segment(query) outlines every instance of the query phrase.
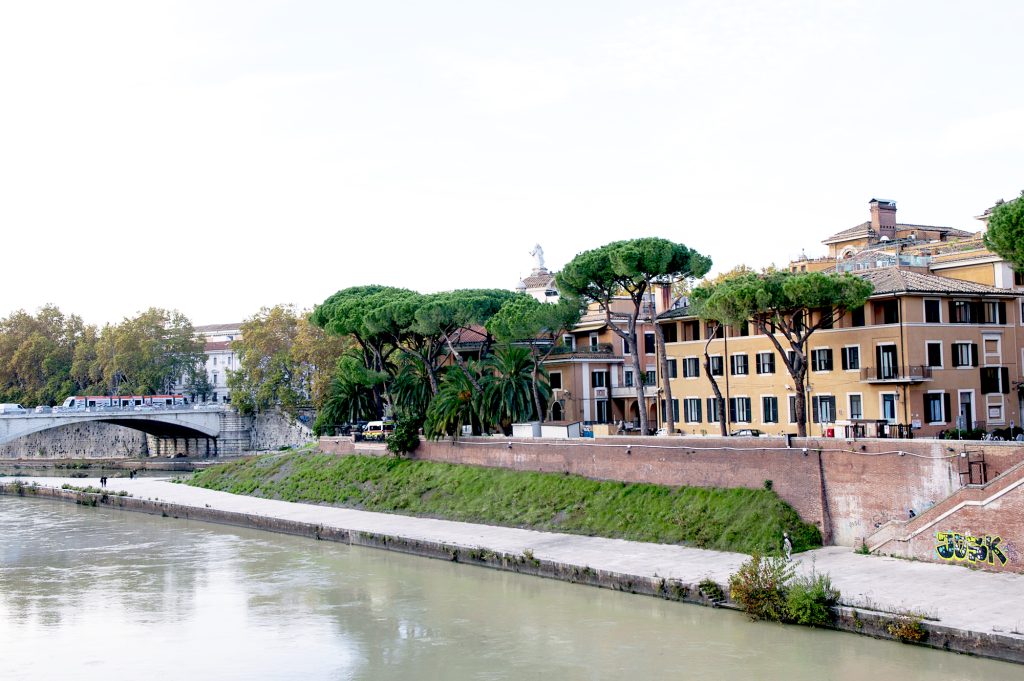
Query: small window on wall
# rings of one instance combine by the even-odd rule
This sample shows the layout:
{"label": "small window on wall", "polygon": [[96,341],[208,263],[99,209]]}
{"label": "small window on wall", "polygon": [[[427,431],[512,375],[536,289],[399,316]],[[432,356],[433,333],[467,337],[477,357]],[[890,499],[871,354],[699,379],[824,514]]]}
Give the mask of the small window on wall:
{"label": "small window on wall", "polygon": [[796,412],[797,408],[796,395],[788,395],[789,419],[789,423],[797,423],[797,414]]}
{"label": "small window on wall", "polygon": [[849,419],[862,419],[863,415],[862,396],[858,394],[853,394],[849,396]]}
{"label": "small window on wall", "polygon": [[551,372],[549,375],[549,385],[551,389],[562,389],[562,377],[561,372]]}
{"label": "small window on wall", "polygon": [[927,323],[941,323],[941,306],[939,300],[924,300],[925,322]]}
{"label": "small window on wall", "polygon": [[650,386],[655,385],[657,381],[656,376],[656,370],[648,370],[645,373],[644,381],[645,379],[645,385]]}
{"label": "small window on wall", "polygon": [[645,354],[655,354],[655,338],[654,333],[650,332],[646,332],[644,335]]}
{"label": "small window on wall", "polygon": [[724,365],[723,358],[720,354],[715,356],[710,356],[709,360],[710,372],[712,376],[722,376],[724,373]]}
{"label": "small window on wall", "polygon": [[833,368],[832,349],[828,348],[821,348],[812,350],[812,371],[831,371]]}
{"label": "small window on wall", "polygon": [[599,388],[607,387],[607,379],[608,371],[593,371],[592,374],[592,387]]}
{"label": "small window on wall", "polygon": [[1014,271],[1014,286],[1024,286],[1024,271]]}
{"label": "small window on wall", "polygon": [[[678,376],[677,361],[676,359],[668,359],[667,362],[668,378],[675,378]],[[685,362],[691,361],[688,359],[684,361],[684,372],[685,370]],[[693,361],[696,362],[696,358],[692,358]]]}
{"label": "small window on wall", "polygon": [[634,387],[634,375],[632,370],[625,370],[624,375],[624,387]]}
{"label": "small window on wall", "polygon": [[699,360],[695,357],[688,357],[683,360],[683,373],[684,377],[688,378],[699,377]]}
{"label": "small window on wall", "polygon": [[942,342],[929,342],[926,344],[927,352],[927,358],[928,366],[932,368],[942,368]]}
{"label": "small window on wall", "polygon": [[666,343],[674,343],[678,341],[678,325],[675,323],[670,323],[662,325],[664,339]]}
{"label": "small window on wall", "polygon": [[851,311],[851,327],[861,327],[865,326],[865,311],[863,306]]}
{"label": "small window on wall", "polygon": [[762,399],[762,412],[763,416],[762,421],[765,423],[778,423],[778,399],[773,396],[764,396]]}
{"label": "small window on wall", "polygon": [[859,346],[848,346],[841,349],[842,370],[855,370],[860,369],[859,352]]}

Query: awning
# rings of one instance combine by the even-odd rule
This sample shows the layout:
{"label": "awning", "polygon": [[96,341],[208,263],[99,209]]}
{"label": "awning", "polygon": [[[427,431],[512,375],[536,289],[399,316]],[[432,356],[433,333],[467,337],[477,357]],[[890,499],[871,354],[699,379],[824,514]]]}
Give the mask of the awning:
{"label": "awning", "polygon": [[572,333],[577,333],[595,331],[601,330],[607,326],[606,322],[602,321],[597,323],[589,323],[576,326],[572,329]]}

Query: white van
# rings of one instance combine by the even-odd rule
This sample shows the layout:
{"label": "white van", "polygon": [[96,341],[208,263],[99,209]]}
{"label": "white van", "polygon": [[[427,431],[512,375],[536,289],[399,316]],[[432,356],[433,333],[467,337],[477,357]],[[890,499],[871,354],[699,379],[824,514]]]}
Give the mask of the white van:
{"label": "white van", "polygon": [[27,414],[29,411],[20,404],[6,403],[4,404],[0,404],[0,415],[19,414]]}

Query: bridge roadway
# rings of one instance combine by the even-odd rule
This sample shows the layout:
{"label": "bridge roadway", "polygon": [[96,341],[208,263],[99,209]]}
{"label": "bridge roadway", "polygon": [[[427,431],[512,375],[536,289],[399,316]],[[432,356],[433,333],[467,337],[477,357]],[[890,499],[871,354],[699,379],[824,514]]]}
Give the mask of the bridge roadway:
{"label": "bridge roadway", "polygon": [[218,406],[185,407],[142,409],[101,408],[65,410],[50,413],[0,414],[0,445],[31,434],[77,423],[98,422],[121,426],[143,432],[161,439],[172,439],[176,438],[214,440],[220,436],[222,428],[222,416],[227,412],[226,408]]}

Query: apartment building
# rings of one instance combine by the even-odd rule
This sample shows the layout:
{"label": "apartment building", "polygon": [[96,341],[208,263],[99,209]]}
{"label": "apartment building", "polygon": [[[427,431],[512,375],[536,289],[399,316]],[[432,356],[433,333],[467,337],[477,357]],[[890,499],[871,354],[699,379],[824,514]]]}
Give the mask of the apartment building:
{"label": "apartment building", "polygon": [[[215,402],[230,402],[230,391],[227,384],[228,372],[239,369],[237,354],[232,348],[232,341],[241,338],[241,323],[229,323],[198,326],[194,328],[195,335],[203,341],[206,358],[205,368],[212,392],[207,396],[189,395],[190,399]],[[188,376],[181,376],[179,383],[174,388],[175,392],[188,393]]]}
{"label": "apartment building", "polygon": [[[573,330],[562,337],[545,363],[553,393],[546,418],[553,421],[580,421],[601,424],[616,424],[628,431],[639,427],[640,409],[646,409],[650,425],[656,424],[657,371],[654,329],[650,322],[638,322],[637,329],[642,375],[636,376],[625,341],[607,323],[604,312],[592,306]],[[612,319],[624,328],[633,302],[626,298],[612,302]],[[641,318],[650,318],[652,299],[643,308]],[[637,398],[637,385],[643,385],[643,405]]]}
{"label": "apartment building", "polygon": [[[871,222],[827,238],[829,268],[807,259],[791,263],[791,271],[846,271],[866,278],[875,290],[863,308],[849,311],[831,327],[814,332],[806,349],[809,367],[805,387],[810,435],[838,434],[931,436],[959,426],[992,429],[1020,425],[1023,406],[1020,391],[1024,362],[1024,284],[1005,262],[982,247],[979,235],[954,229],[895,223],[895,202],[871,200]],[[725,398],[725,417],[730,430],[755,428],[771,434],[796,431],[796,398],[792,380],[771,339],[748,328],[729,328],[708,343],[713,327],[698,321],[683,304],[659,314],[658,323],[677,339],[667,345],[667,354],[681,368],[675,378],[669,378],[680,431],[717,433],[718,419],[712,388],[703,366],[706,345],[712,372]]]}

